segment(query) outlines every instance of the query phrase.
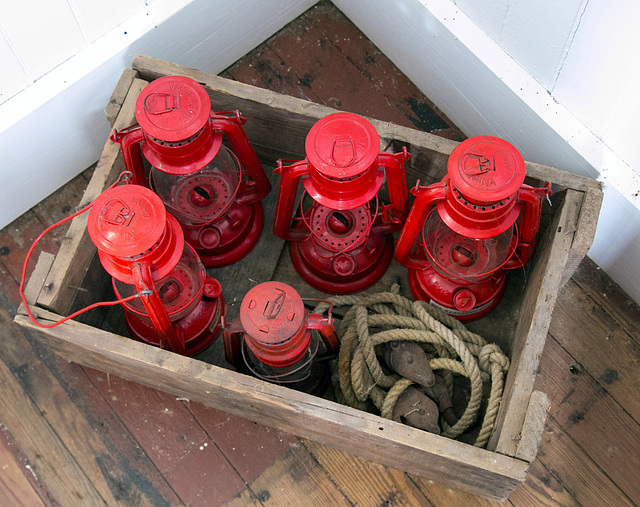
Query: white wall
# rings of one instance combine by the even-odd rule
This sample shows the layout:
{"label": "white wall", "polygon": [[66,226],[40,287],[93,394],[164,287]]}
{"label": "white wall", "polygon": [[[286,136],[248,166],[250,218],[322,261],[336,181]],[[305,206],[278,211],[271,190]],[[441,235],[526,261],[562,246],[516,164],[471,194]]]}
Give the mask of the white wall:
{"label": "white wall", "polygon": [[[84,0],[27,0],[20,2],[0,0],[2,76],[0,84],[3,95],[9,95],[20,87],[27,86],[0,105],[0,229],[61,186],[98,159],[108,135],[109,127],[104,116],[104,109],[123,69],[130,67],[133,57],[140,53],[215,73],[223,70],[314,4],[316,0],[159,0],[143,2],[125,0],[93,2]],[[105,32],[115,22],[117,27]]]}
{"label": "white wall", "polygon": [[0,0],[0,60],[3,65],[3,71],[0,75],[0,104],[4,102],[108,32],[145,7],[145,0],[120,0],[98,1],[68,0],[23,0],[16,2],[9,0]]}
{"label": "white wall", "polygon": [[428,0],[370,0],[364,5],[356,0],[334,0],[335,4],[428,96],[468,135],[490,134],[505,138],[516,146],[528,160],[601,179],[604,185],[605,197],[595,241],[589,254],[631,297],[640,303],[640,270],[636,267],[640,254],[640,179],[636,160],[640,158],[631,119],[640,116],[639,82],[640,34],[633,29],[640,21],[639,7],[629,0],[567,0],[563,2],[515,0],[484,2],[467,0]]}

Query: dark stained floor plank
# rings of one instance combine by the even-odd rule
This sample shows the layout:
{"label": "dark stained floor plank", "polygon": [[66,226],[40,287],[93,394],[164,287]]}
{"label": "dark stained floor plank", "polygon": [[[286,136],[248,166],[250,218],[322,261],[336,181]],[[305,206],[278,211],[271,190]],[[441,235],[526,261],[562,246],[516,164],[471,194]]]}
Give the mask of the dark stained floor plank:
{"label": "dark stained floor plank", "polygon": [[213,441],[206,433],[181,400],[169,394],[93,370],[87,369],[87,373],[93,382],[147,455],[170,484],[178,497],[188,505],[217,505],[230,499],[244,489],[245,484]]}
{"label": "dark stained floor plank", "polygon": [[[569,350],[576,363],[573,367],[576,373],[583,369],[596,379],[600,386],[616,400],[636,421],[640,421],[640,398],[637,394],[640,390],[640,337],[621,324],[594,301],[595,300],[571,279],[562,290],[567,296],[558,301],[555,311],[555,317],[550,328],[550,333],[555,337],[565,350]],[[594,354],[593,350],[598,350],[599,354]]]}
{"label": "dark stained floor plank", "polygon": [[[55,434],[60,443],[75,460],[79,468],[96,490],[97,494],[107,502],[120,503],[136,502],[140,504],[169,504],[177,499],[165,480],[149,463],[148,457],[135,452],[137,443],[130,440],[126,442],[113,431],[122,431],[122,426],[116,418],[109,427],[104,424],[109,421],[94,416],[104,407],[95,399],[88,402],[84,391],[88,388],[90,393],[96,390],[86,382],[82,386],[83,368],[50,355],[49,360],[58,363],[61,369],[72,369],[74,373],[65,372],[71,383],[66,383],[54,375],[21,332],[16,329],[11,335],[11,340],[0,341],[0,352],[3,358],[3,366],[9,369],[18,380],[23,394],[40,414],[43,423],[55,429]],[[19,444],[24,445],[24,436],[18,437],[14,426],[8,428]],[[15,324],[7,322],[5,313],[0,321],[4,330]],[[36,455],[44,458],[44,452]],[[153,485],[154,479],[159,488]]]}
{"label": "dark stained floor plank", "polygon": [[0,505],[31,506],[44,506],[45,504],[41,498],[39,492],[42,488],[37,482],[35,476],[30,470],[30,465],[25,464],[23,455],[18,456],[18,450],[12,440],[7,433],[5,429],[0,428]]}
{"label": "dark stained floor plank", "polygon": [[[32,209],[17,219],[11,224],[0,231],[0,262],[14,280],[20,281],[26,256],[34,241],[37,237],[46,227]],[[66,230],[62,227],[45,236],[35,248],[27,268],[27,280],[35,266],[38,256],[41,251],[56,253]]]}
{"label": "dark stained floor plank", "polygon": [[416,485],[434,507],[496,507],[504,505],[508,505],[508,503],[500,503],[484,499],[463,491],[452,489],[424,478],[410,476]]}
{"label": "dark stained floor plank", "polygon": [[544,466],[541,461],[537,459],[532,464],[529,470],[526,485],[517,489],[509,495],[509,502],[515,506],[534,505],[542,505],[549,506],[551,505],[572,507],[581,505],[573,495],[565,489],[564,485],[550,473]]}
{"label": "dark stained floor plank", "polygon": [[45,226],[49,226],[62,220],[78,210],[77,206],[83,195],[88,182],[87,176],[91,176],[93,167],[81,173],[66,184],[64,192],[54,192],[44,201],[35,205],[32,209],[35,214],[38,218]]}
{"label": "dark stained floor plank", "polygon": [[[622,506],[633,505],[630,500],[612,481],[598,465],[577,442],[566,433],[561,425],[551,416],[547,421],[537,460],[543,465],[548,474],[542,476],[541,480],[550,484],[558,483],[581,505],[611,505]],[[531,487],[528,482],[524,489]],[[566,497],[563,493],[561,498]]]}
{"label": "dark stained floor plank", "polygon": [[[572,367],[576,360],[550,335],[547,341],[543,358],[540,363],[540,373],[535,387],[547,393],[551,402],[549,418],[554,420],[568,437],[579,446],[590,459],[595,462],[602,474],[596,479],[603,482],[597,490],[602,490],[607,479],[623,492],[620,497],[626,496],[633,502],[640,502],[640,484],[637,479],[640,466],[640,425],[612,399],[588,372],[572,373]],[[558,460],[555,464],[542,457],[549,471],[563,464],[560,452],[566,452],[568,448],[564,448],[556,455]],[[563,442],[559,435],[553,434],[552,445],[561,447]],[[544,444],[540,452],[548,453]]]}
{"label": "dark stained floor plank", "polygon": [[299,445],[299,440],[293,435],[196,403],[187,403],[188,408],[207,434],[215,443],[241,477],[247,483],[251,483],[258,478],[265,469],[274,464],[277,459],[284,454],[293,446]]}
{"label": "dark stained floor plank", "polygon": [[[49,495],[61,504],[72,504],[81,500],[90,505],[98,505],[105,501],[103,494],[115,501],[109,493],[109,489],[100,470],[96,470],[94,453],[86,449],[82,450],[75,446],[78,443],[71,427],[58,427],[55,415],[50,423],[46,413],[26,393],[22,384],[30,369],[35,365],[24,364],[19,370],[12,370],[6,363],[12,344],[7,342],[20,339],[20,333],[16,330],[8,331],[13,324],[5,309],[0,309],[0,333],[4,338],[1,342],[0,356],[4,359],[0,364],[0,392],[2,409],[2,423],[19,446],[33,472]],[[83,469],[83,464],[87,464],[87,470]]]}
{"label": "dark stained floor plank", "polygon": [[319,103],[323,103],[322,99],[307,87],[302,86],[299,82],[300,78],[290,66],[283,60],[269,47],[268,42],[263,44],[244,57],[241,61],[226,69],[221,75],[228,78],[255,86]]}
{"label": "dark stained floor plank", "polygon": [[[618,321],[636,341],[640,340],[640,306],[628,297],[624,291],[590,258],[586,257],[574,274],[572,278],[598,306],[611,317]],[[639,358],[640,354],[633,356]]]}

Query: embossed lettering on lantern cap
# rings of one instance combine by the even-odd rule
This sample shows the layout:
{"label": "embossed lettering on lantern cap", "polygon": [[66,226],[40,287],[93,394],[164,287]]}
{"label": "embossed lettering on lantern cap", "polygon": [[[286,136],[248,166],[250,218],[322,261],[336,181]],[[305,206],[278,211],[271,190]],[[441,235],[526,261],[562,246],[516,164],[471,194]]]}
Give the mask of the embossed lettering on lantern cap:
{"label": "embossed lettering on lantern cap", "polygon": [[200,102],[197,95],[193,93],[193,90],[187,86],[179,84],[172,84],[169,88],[179,93],[181,98],[187,102],[186,107],[178,107],[180,114],[177,118],[184,126],[192,122],[199,108]]}
{"label": "embossed lettering on lantern cap", "polygon": [[495,160],[495,156],[488,157],[481,154],[468,153],[464,156],[462,168],[465,175],[468,181],[473,183],[478,186],[487,187],[497,186],[497,184],[494,178],[496,169]]}
{"label": "embossed lettering on lantern cap", "polygon": [[474,188],[479,191],[486,191],[495,192],[509,189],[513,186],[521,184],[518,179],[522,172],[518,170],[518,162],[511,150],[494,144],[483,142],[479,142],[474,145],[468,147],[457,162],[457,171],[461,180],[457,183],[470,186],[467,190]]}
{"label": "embossed lettering on lantern cap", "polygon": [[129,226],[135,214],[128,205],[121,200],[116,198],[114,198],[103,205],[99,218],[111,225],[126,227]]}
{"label": "embossed lettering on lantern cap", "polygon": [[152,214],[149,208],[147,200],[141,197],[133,195],[131,199],[132,203],[138,206],[138,207],[142,213],[143,218],[151,218]]}
{"label": "embossed lettering on lantern cap", "polygon": [[495,161],[495,156],[486,156],[482,154],[468,153],[467,156],[469,159],[470,163],[465,163],[464,168],[466,174],[471,176],[483,174],[496,170]]}

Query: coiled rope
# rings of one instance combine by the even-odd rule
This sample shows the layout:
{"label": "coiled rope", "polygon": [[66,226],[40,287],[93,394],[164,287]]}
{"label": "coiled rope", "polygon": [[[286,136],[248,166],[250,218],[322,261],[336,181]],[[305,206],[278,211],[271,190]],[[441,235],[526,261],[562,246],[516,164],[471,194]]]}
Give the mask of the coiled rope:
{"label": "coiled rope", "polygon": [[[375,346],[394,341],[411,341],[420,343],[430,357],[429,363],[432,369],[439,372],[451,397],[453,388],[453,373],[469,378],[470,386],[469,400],[463,414],[456,423],[450,426],[441,418],[442,435],[451,438],[459,437],[475,423],[483,403],[483,384],[491,386],[480,430],[473,445],[485,448],[493,429],[502,397],[505,375],[509,367],[509,360],[496,344],[489,344],[480,336],[467,330],[464,325],[440,309],[420,301],[411,301],[399,294],[399,285],[394,284],[390,291],[361,296],[337,296],[329,299],[335,307],[350,306],[337,330],[341,338],[341,344],[334,383],[337,398],[339,402],[363,410],[367,410],[369,398],[380,411],[382,417],[390,418],[398,398],[413,382],[394,373],[389,375],[384,372],[375,350]],[[329,304],[321,303],[314,311],[318,313],[325,312]]]}

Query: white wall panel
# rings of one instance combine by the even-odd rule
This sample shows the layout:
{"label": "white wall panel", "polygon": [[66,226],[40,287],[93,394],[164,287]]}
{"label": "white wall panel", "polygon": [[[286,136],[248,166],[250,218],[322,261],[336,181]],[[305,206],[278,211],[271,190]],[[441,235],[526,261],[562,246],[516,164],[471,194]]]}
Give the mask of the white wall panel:
{"label": "white wall panel", "polygon": [[85,38],[89,43],[94,41],[135,14],[146,6],[144,0],[68,0],[70,5],[83,33]]}
{"label": "white wall panel", "polygon": [[2,70],[0,73],[0,104],[7,100],[13,95],[23,89],[33,81],[27,74],[10,46],[2,34],[2,28],[0,24],[0,62],[2,65]]}
{"label": "white wall panel", "polygon": [[549,1],[513,0],[480,1],[476,0],[454,0],[455,4],[477,25],[490,37],[495,41],[531,75],[550,91],[553,87],[557,76],[587,0],[564,0],[560,2]]}
{"label": "white wall panel", "polygon": [[490,1],[468,0],[453,0],[453,3],[459,7],[462,12],[496,42],[500,41],[502,32],[506,21],[510,5],[513,0],[494,0]]}
{"label": "white wall panel", "polygon": [[587,0],[538,1],[526,0],[512,0],[499,42],[500,46],[510,55],[528,72],[548,90],[552,89],[557,75],[584,7],[583,5]]}
{"label": "white wall panel", "polygon": [[[640,174],[640,141],[638,131],[638,120],[640,116],[640,75],[638,71],[640,67],[640,61],[634,70],[637,74],[628,76],[628,86],[626,94],[622,96],[618,106],[612,117],[610,122],[603,135],[603,141],[619,154],[622,159],[634,169],[636,173]],[[640,186],[634,189],[636,193],[640,192]]]}
{"label": "white wall panel", "polygon": [[[637,26],[640,21],[640,4],[635,0],[619,0],[612,2],[605,0],[591,0],[586,9],[555,87],[554,96],[599,137],[619,147],[624,141],[624,130],[628,127],[637,129],[637,119],[640,109],[633,94],[637,92],[640,75],[640,31]],[[623,150],[629,158],[628,150],[636,148],[632,146]]]}
{"label": "white wall panel", "polygon": [[66,0],[0,0],[0,18],[6,34],[17,54],[23,63],[27,72],[36,78],[43,75],[81,50],[86,44],[79,27],[69,5]]}

